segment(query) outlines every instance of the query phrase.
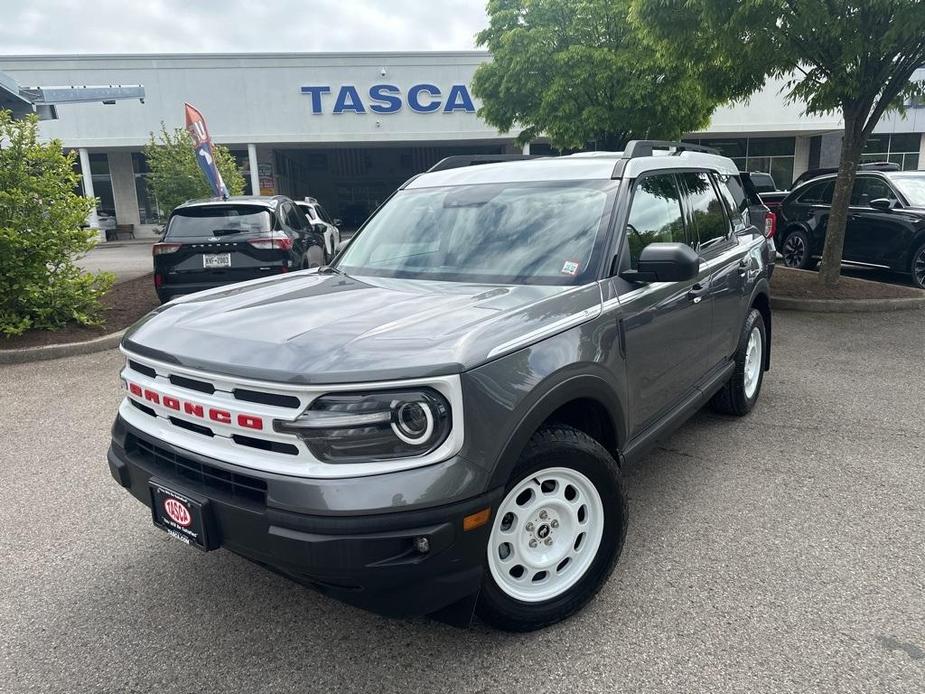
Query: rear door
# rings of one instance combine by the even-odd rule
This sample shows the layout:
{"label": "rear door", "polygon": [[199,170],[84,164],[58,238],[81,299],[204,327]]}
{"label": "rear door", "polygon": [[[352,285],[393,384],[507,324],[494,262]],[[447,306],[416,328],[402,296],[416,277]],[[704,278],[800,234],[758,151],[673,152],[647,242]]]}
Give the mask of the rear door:
{"label": "rear door", "polygon": [[[630,436],[639,434],[691,394],[704,372],[712,313],[711,304],[701,283],[702,277],[684,282],[629,283],[616,276],[613,280],[619,294],[626,355],[626,374],[629,390]],[[668,171],[645,174],[633,183],[624,240],[625,269],[635,268],[641,251],[648,243],[663,242],[692,243],[681,202],[681,193],[676,175]]]}
{"label": "rear door", "polygon": [[704,358],[708,373],[724,364],[728,357],[735,349],[739,336],[748,267],[747,244],[736,232],[744,232],[749,225],[741,215],[736,215],[734,222],[719,190],[721,184],[716,175],[701,171],[681,173],[692,230],[696,240],[695,248],[701,257],[701,279],[709,288],[709,295],[713,303],[712,322],[708,350]]}

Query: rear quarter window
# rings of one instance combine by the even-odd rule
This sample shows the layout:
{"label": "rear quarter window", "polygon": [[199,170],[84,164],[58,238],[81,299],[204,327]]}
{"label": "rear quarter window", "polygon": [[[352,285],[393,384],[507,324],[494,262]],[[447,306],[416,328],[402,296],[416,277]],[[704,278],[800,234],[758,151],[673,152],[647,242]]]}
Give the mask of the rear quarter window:
{"label": "rear quarter window", "polygon": [[[742,182],[738,176],[717,174],[718,188],[727,206],[730,218],[736,231],[746,228],[748,224],[748,214],[750,202]],[[757,204],[761,204],[759,197]]]}

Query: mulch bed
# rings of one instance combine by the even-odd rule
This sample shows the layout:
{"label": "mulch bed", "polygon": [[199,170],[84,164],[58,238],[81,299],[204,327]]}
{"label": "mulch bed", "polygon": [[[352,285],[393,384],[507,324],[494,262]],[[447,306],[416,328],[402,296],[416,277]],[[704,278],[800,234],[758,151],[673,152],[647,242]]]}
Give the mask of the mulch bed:
{"label": "mulch bed", "polygon": [[771,297],[803,299],[842,300],[871,299],[886,299],[920,297],[925,296],[925,291],[912,287],[871,281],[842,276],[837,287],[831,289],[822,286],[819,282],[819,274],[813,271],[799,270],[777,265],[772,276],[771,287]]}
{"label": "mulch bed", "polygon": [[30,330],[21,335],[5,338],[0,335],[0,350],[9,349],[16,349],[91,340],[123,329],[131,325],[147,313],[160,305],[154,289],[152,274],[147,275],[115,284],[103,297],[101,301],[104,307],[104,322],[101,326],[93,328],[78,326],[70,326],[56,331]]}

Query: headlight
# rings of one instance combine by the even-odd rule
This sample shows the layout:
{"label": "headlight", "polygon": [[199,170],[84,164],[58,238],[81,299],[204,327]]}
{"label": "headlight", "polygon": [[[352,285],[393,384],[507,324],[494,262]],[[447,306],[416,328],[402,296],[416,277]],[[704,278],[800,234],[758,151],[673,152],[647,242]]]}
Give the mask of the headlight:
{"label": "headlight", "polygon": [[445,397],[431,388],[410,389],[359,393],[341,393],[324,395],[313,401],[307,410],[294,421],[286,422],[277,420],[274,424],[276,431],[296,434],[304,441],[315,457],[322,461],[334,463],[353,463],[423,456],[437,449],[449,436],[452,421],[450,406]]}

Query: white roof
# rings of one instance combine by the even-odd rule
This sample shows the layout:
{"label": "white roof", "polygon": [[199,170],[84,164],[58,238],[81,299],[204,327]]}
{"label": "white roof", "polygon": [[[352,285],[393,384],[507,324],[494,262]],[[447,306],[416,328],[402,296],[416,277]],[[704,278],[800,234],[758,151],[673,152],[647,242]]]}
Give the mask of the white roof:
{"label": "white roof", "polygon": [[673,153],[657,150],[653,155],[623,159],[623,152],[591,152],[559,157],[546,157],[534,159],[482,164],[426,173],[414,179],[407,185],[408,189],[487,183],[547,181],[607,180],[613,178],[619,162],[624,162],[622,170],[616,177],[634,178],[648,171],[654,170],[698,168],[730,175],[738,175],[738,168],[732,160],[722,156],[692,151]]}

